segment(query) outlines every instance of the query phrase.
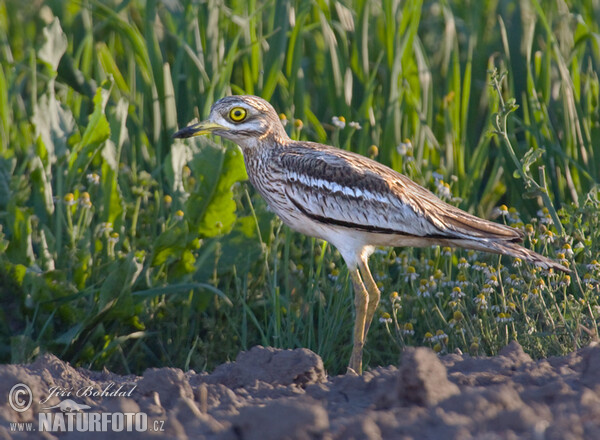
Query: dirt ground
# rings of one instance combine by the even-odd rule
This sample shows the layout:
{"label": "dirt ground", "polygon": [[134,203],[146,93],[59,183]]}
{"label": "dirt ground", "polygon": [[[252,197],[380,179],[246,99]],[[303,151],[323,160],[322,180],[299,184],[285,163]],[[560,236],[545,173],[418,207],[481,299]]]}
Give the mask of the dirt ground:
{"label": "dirt ground", "polygon": [[[0,365],[0,392],[5,398],[0,403],[0,438],[146,438],[154,436],[177,439],[257,440],[286,439],[600,439],[600,345],[590,346],[566,356],[533,361],[514,341],[496,357],[482,358],[451,354],[439,357],[427,348],[406,349],[398,366],[382,367],[357,375],[327,376],[320,357],[306,349],[286,350],[258,347],[239,354],[236,362],[223,364],[210,374],[181,371],[173,368],[149,369],[141,376],[119,376],[106,371],[98,372],[75,368],[51,355],[40,356],[32,365]],[[146,413],[148,431],[88,433],[76,432],[39,432],[38,413],[59,412]],[[22,412],[15,411],[8,400],[11,389],[18,383],[29,385],[32,395],[30,408]],[[33,432],[16,432],[13,422],[33,422]],[[105,396],[85,395],[104,390]],[[16,402],[28,403],[17,395]]]}

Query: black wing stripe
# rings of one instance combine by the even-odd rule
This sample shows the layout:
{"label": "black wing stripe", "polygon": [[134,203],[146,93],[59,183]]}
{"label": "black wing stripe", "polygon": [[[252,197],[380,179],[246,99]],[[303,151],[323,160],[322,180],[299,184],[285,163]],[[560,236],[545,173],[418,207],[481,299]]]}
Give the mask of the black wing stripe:
{"label": "black wing stripe", "polygon": [[[376,227],[365,224],[358,224],[338,219],[326,217],[309,212],[286,191],[286,195],[298,210],[311,219],[320,223],[338,226],[367,232],[394,235],[399,235],[407,237],[418,237],[414,235],[399,231],[386,228]],[[457,237],[439,234],[427,234],[422,236],[418,236],[420,238],[433,238],[444,239],[455,238]]]}

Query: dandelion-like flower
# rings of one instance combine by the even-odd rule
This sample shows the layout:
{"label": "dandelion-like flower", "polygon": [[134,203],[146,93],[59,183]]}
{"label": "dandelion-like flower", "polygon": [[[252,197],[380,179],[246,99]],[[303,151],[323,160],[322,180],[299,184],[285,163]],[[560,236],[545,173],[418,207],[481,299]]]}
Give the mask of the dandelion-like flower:
{"label": "dandelion-like flower", "polygon": [[442,255],[448,257],[452,255],[452,249],[449,247],[443,247],[442,250]]}
{"label": "dandelion-like flower", "polygon": [[378,156],[379,152],[378,147],[375,145],[371,145],[368,150],[368,156],[372,158],[374,158]]}
{"label": "dandelion-like flower", "polygon": [[174,216],[176,220],[182,220],[184,217],[184,212],[181,210],[179,210],[175,212]]}
{"label": "dandelion-like flower", "polygon": [[332,119],[332,124],[336,127],[340,129],[341,129],[345,128],[346,124],[345,118],[342,116],[333,116]]}
{"label": "dandelion-like flower", "polygon": [[172,198],[171,196],[167,194],[168,195],[164,195],[163,200],[165,204],[165,205],[170,206],[172,202]]}
{"label": "dandelion-like flower", "polygon": [[430,332],[426,332],[424,336],[424,342],[435,342],[436,339],[435,339],[434,335]]}
{"label": "dandelion-like flower", "polygon": [[303,126],[303,124],[302,120],[298,119],[295,119],[294,121],[294,125],[296,129],[301,130],[302,130]]}

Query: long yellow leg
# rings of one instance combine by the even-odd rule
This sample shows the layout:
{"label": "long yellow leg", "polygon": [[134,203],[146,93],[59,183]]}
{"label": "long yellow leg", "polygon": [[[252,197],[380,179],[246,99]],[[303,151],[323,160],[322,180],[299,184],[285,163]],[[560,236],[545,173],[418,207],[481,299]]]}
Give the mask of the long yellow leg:
{"label": "long yellow leg", "polygon": [[365,324],[365,330],[364,337],[366,338],[371,324],[380,299],[380,291],[373,278],[369,269],[367,260],[365,257],[359,264],[360,272],[368,293],[368,305]]}
{"label": "long yellow leg", "polygon": [[353,336],[353,347],[349,365],[349,369],[353,370],[358,374],[362,374],[362,354],[365,338],[365,324],[367,316],[368,298],[368,293],[361,279],[358,268],[350,270],[350,276],[353,284],[355,300],[354,298],[356,316],[355,320]]}

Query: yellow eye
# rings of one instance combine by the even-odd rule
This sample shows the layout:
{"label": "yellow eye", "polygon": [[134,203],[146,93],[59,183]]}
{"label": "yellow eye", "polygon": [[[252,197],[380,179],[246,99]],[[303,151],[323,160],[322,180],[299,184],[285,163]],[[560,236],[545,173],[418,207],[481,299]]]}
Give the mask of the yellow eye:
{"label": "yellow eye", "polygon": [[235,122],[239,122],[243,121],[246,117],[247,116],[247,112],[245,108],[239,107],[235,107],[230,111],[229,116],[231,120]]}

